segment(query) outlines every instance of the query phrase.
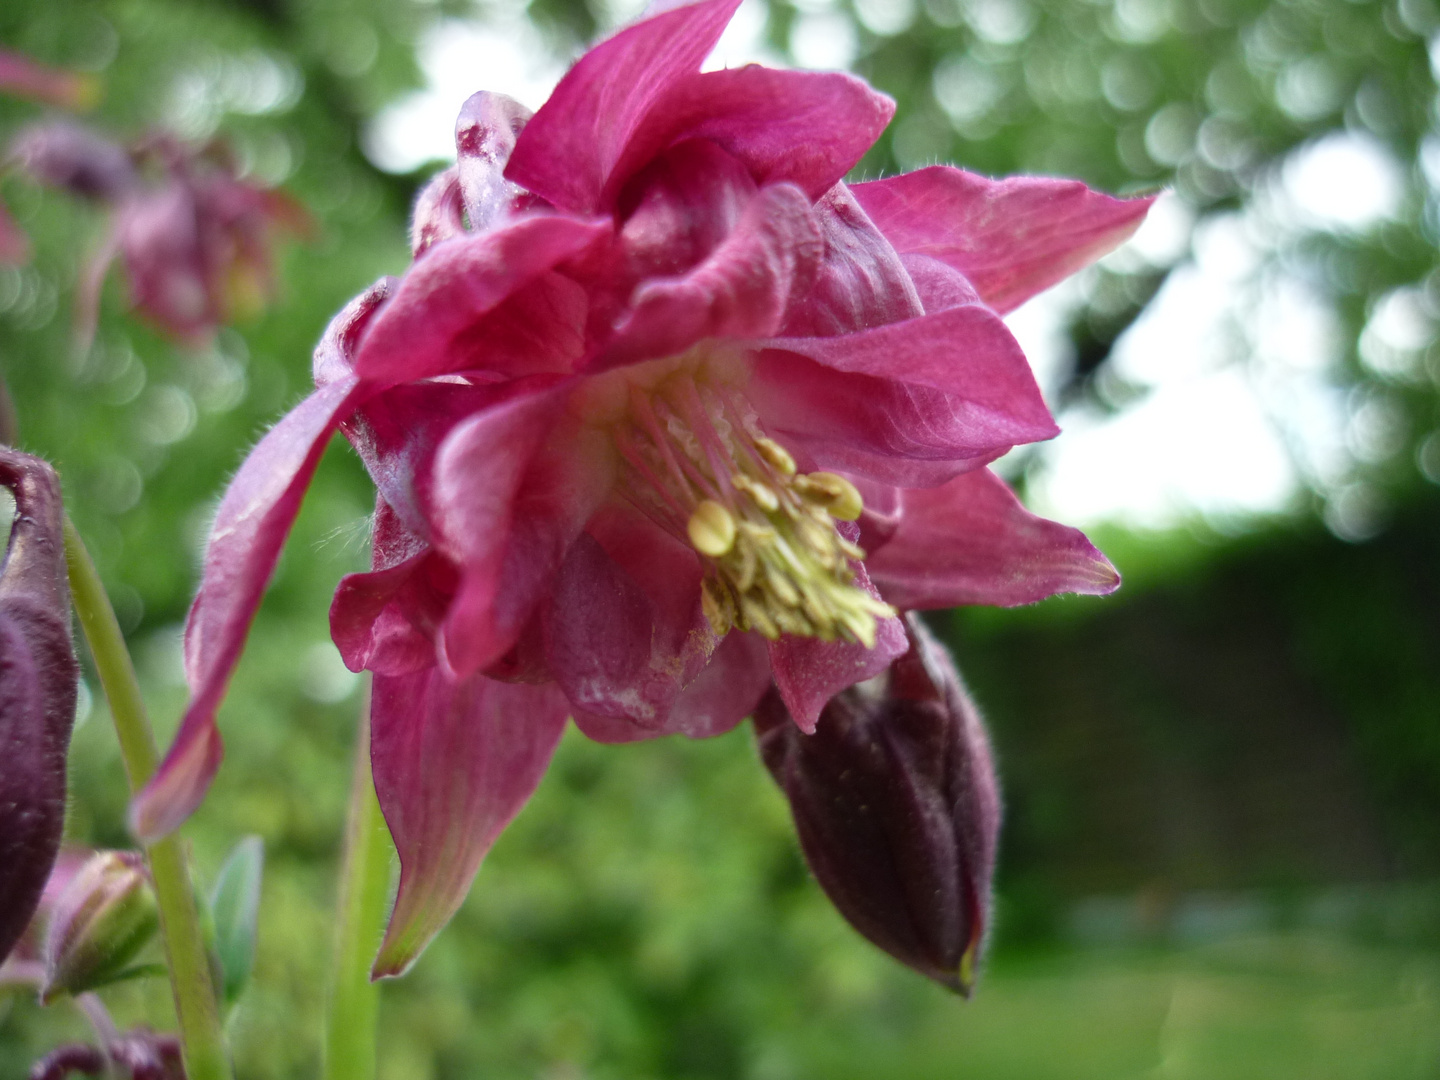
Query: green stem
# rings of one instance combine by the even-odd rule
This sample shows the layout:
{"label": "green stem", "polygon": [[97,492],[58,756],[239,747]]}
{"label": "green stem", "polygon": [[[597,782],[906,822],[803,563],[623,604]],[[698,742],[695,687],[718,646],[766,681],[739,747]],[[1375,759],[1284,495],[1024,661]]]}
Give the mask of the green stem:
{"label": "green stem", "polygon": [[[183,849],[177,836],[172,835],[146,847],[158,905],[188,1080],[230,1080],[233,1075],[224,1043],[216,994]],[[68,515],[65,521],[65,551],[72,596],[80,625],[88,644],[111,711],[132,793],[138,792],[157,770],[159,753],[125,641],[97,571]]]}
{"label": "green stem", "polygon": [[378,986],[370,980],[370,970],[379,945],[390,880],[390,841],[374,790],[369,751],[369,695],[367,691],[356,746],[338,903],[338,921],[331,975],[325,1038],[323,1080],[374,1080],[376,1073]]}

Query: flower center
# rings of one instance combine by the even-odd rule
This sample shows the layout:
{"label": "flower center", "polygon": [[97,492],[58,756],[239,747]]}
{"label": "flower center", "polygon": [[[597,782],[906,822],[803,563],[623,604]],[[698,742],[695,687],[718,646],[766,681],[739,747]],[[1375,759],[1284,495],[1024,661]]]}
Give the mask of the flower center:
{"label": "flower center", "polygon": [[772,640],[784,633],[875,646],[877,620],[894,615],[893,609],[856,585],[853,564],[866,553],[837,530],[836,521],[856,521],[864,507],[857,489],[841,476],[826,472],[800,473],[787,449],[763,434],[726,357],[712,357],[631,369],[600,392],[611,399],[615,443],[626,464],[621,486],[627,497],[656,523],[694,548],[705,562],[702,607],[717,636],[733,628],[753,630]]}

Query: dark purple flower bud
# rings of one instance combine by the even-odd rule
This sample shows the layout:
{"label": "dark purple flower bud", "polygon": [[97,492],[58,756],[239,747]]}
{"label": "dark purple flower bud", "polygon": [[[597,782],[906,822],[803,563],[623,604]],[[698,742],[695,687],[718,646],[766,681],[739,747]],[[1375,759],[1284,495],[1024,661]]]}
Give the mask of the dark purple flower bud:
{"label": "dark purple flower bud", "polygon": [[842,691],[823,709],[814,735],[806,735],[793,723],[778,692],[772,688],[754,713],[764,762],[789,798],[802,849],[811,869],[840,912],[865,937],[907,965],[968,997],[988,920],[990,890],[1000,819],[999,797],[987,735],[950,656],[913,613],[906,616],[910,649],[877,678]]}
{"label": "dark purple flower bud", "polygon": [[79,1044],[59,1047],[35,1064],[30,1073],[30,1080],[66,1080],[73,1072],[85,1076],[101,1076],[108,1067],[105,1055],[98,1047]]}
{"label": "dark purple flower bud", "polygon": [[58,1048],[36,1064],[31,1071],[30,1080],[64,1080],[74,1072],[84,1076],[112,1076],[119,1080],[185,1080],[180,1044],[176,1038],[158,1034],[144,1027],[131,1030],[117,1037],[102,1050],[94,1046],[79,1044]]}
{"label": "dark purple flower bud", "polygon": [[137,184],[137,173],[129,153],[121,146],[76,123],[65,121],[52,121],[31,126],[21,131],[11,143],[10,158],[38,183],[98,202],[115,203]]}
{"label": "dark purple flower bud", "polygon": [[65,809],[65,762],[75,711],[78,673],[70,631],[69,596],[63,552],[63,513],[58,479],[47,462],[0,447],[0,482],[15,495],[15,515],[0,580],[0,960],[7,956],[31,919],[58,856]]}

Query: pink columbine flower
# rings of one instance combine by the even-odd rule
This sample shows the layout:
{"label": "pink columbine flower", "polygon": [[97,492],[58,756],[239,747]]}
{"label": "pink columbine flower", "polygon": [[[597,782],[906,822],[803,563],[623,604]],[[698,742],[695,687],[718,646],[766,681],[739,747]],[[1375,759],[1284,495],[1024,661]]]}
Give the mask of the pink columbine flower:
{"label": "pink columbine flower", "polygon": [[1002,314],[1115,246],[1136,228],[1150,200],[1114,200],[1073,181],[1027,178],[993,181],[946,166],[849,187],[841,181],[890,120],[894,103],[853,76],[764,69],[699,71],[739,0],[704,0],[659,11],[591,49],[534,116],[509,98],[482,92],[464,104],[457,126],[458,164],[435,178],[416,201],[413,265],[358,297],[331,324],[315,353],[316,390],[260,441],[235,478],[218,512],[185,642],[192,703],[161,771],[133,806],[132,825],[146,838],[174,829],[198,804],[222,754],[214,717],[265,584],[323,448],[338,426],[361,454],[378,488],[372,570],[342,580],[331,611],[332,633],[349,667],[373,671],[372,754],[376,788],[402,860],[401,885],[375,973],[399,974],[458,907],[487,848],[539,783],[568,716],[599,741],[721,734],[748,716],[771,683],[799,728],[809,732],[833,695],[886,669],[908,646],[896,609],[1031,602],[1060,591],[1107,593],[1119,583],[1112,566],[1075,530],[1031,516],[985,465],[1017,444],[1053,437],[1057,429]]}
{"label": "pink columbine flower", "polygon": [[202,343],[222,324],[257,313],[272,293],[271,247],[277,230],[303,234],[311,228],[303,208],[280,192],[238,178],[234,162],[219,143],[194,148],[166,135],[153,136],[128,149],[69,121],[50,121],[23,130],[11,144],[9,158],[36,182],[112,208],[113,223],[98,252],[83,272],[76,303],[76,323],[82,342],[92,335],[103,279],[117,256],[124,265],[134,308],[154,325],[184,343]]}
{"label": "pink columbine flower", "polygon": [[[94,76],[52,68],[40,64],[23,55],[0,48],[0,93],[74,110],[87,108],[94,104],[99,95],[99,82]],[[30,256],[29,238],[0,203],[0,265],[24,263]]]}

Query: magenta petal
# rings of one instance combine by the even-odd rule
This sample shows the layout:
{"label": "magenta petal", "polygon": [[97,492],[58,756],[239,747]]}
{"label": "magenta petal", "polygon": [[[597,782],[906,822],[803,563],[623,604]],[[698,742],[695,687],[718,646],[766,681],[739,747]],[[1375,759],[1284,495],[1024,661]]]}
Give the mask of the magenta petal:
{"label": "magenta petal", "polygon": [[451,433],[437,455],[427,505],[437,547],[461,567],[462,580],[441,636],[442,660],[461,677],[495,662],[514,644],[551,576],[613,481],[613,465],[606,442],[584,431],[577,433],[561,423],[565,401],[561,391],[519,397],[469,419]]}
{"label": "magenta petal", "polygon": [[995,458],[1014,445],[1053,437],[1058,432],[1020,349],[1000,319],[982,305],[973,304],[857,333],[833,337],[775,339],[759,357],[749,392],[768,430],[804,449],[818,465],[905,487],[932,486]]}
{"label": "magenta petal", "polygon": [[939,488],[904,491],[899,526],[891,540],[867,558],[866,566],[885,600],[903,609],[929,609],[971,604],[1007,606],[1031,603],[1060,592],[1102,595],[1114,591],[1121,581],[1116,570],[1079,530],[1035,516],[1025,509],[1003,481],[986,469],[964,474]]}
{"label": "magenta petal", "polygon": [[640,125],[686,77],[696,73],[739,5],[739,0],[705,0],[670,8],[623,29],[582,56],[521,133],[504,175],[564,210],[588,214],[601,208],[602,191]]}
{"label": "magenta petal", "polygon": [[403,677],[377,676],[372,684],[371,755],[376,793],[401,860],[400,884],[387,929],[371,977],[400,976],[451,918],[464,899],[483,858],[500,833],[529,799],[546,770],[564,728],[567,710],[563,696],[552,687],[501,683],[477,675],[456,684],[435,667]]}
{"label": "magenta petal", "polygon": [[647,523],[648,539],[637,529],[628,531],[633,555],[641,547],[653,557],[644,560],[645,584],[618,562],[595,537],[584,533],[573,545],[552,586],[544,627],[545,666],[578,712],[630,722],[658,733],[668,731],[669,712],[680,692],[703,669],[717,643],[700,610],[700,569],[695,555]]}
{"label": "magenta petal", "polygon": [[716,143],[744,163],[757,184],[794,183],[816,200],[853,167],[879,136],[894,113],[894,101],[849,74],[780,70],[749,64],[740,68],[693,74],[678,82],[650,113],[635,134],[610,176],[606,196],[613,196],[628,177],[663,148],[686,139],[701,138]]}
{"label": "magenta petal", "polygon": [[784,336],[833,336],[863,330],[917,317],[925,311],[899,255],[866,215],[844,184],[835,184],[813,208],[824,235],[825,252],[813,288],[797,296],[797,302],[787,314]]}
{"label": "magenta petal", "polygon": [[786,337],[765,342],[767,347],[807,357],[835,371],[876,377],[932,389],[973,404],[977,409],[1006,419],[1027,436],[1013,441],[1025,442],[1052,437],[1058,433],[1020,346],[1002,320],[981,304],[972,304],[856,333],[824,338]]}
{"label": "magenta petal", "polygon": [[437,243],[465,234],[463,205],[460,176],[455,166],[435,174],[418,195],[412,212],[410,233],[412,256],[417,259]]}
{"label": "magenta petal", "polygon": [[985,302],[1003,314],[1115,248],[1135,231],[1155,197],[1118,199],[1095,192],[1078,181],[1036,177],[1016,177],[993,180],[949,166],[935,166],[881,180],[859,184],[850,190],[899,253],[929,255],[961,271],[972,282]]}
{"label": "magenta petal", "polygon": [[389,303],[371,324],[355,356],[354,369],[365,379],[384,384],[415,380],[474,366],[469,350],[456,350],[455,344],[484,314],[493,310],[525,284],[611,232],[608,221],[584,221],[557,215],[536,215],[480,235],[460,237],[437,245],[405,274]]}
{"label": "magenta petal", "polygon": [[458,176],[470,229],[477,232],[489,229],[500,220],[522,194],[519,186],[505,179],[504,172],[518,135],[532,114],[529,109],[503,94],[481,91],[466,100],[457,119],[455,131]]}
{"label": "magenta petal", "polygon": [[757,635],[735,631],[728,635],[715,650],[709,662],[672,703],[661,727],[645,726],[628,717],[601,715],[574,708],[572,715],[577,727],[589,738],[597,742],[619,744],[678,734],[697,739],[724,735],[751,714],[770,684],[770,668],[766,642]]}
{"label": "magenta petal", "polygon": [[434,455],[446,436],[460,423],[513,394],[513,388],[498,384],[472,385],[467,382],[436,379],[394,386],[368,399],[341,423],[341,429],[363,462],[380,495],[411,534],[429,541],[430,527],[421,508],[419,485],[429,474]]}
{"label": "magenta petal", "polygon": [[705,337],[762,338],[777,333],[792,296],[808,288],[824,246],[805,195],[791,184],[763,188],[752,200],[729,237],[690,273],[680,278],[647,282],[636,291],[633,312],[617,332],[596,366],[599,368],[677,354]]}
{"label": "magenta petal", "polygon": [[378,497],[371,572],[346,575],[338,586],[330,611],[331,634],[348,668],[356,672],[367,669],[386,675],[404,675],[435,663],[434,637],[450,601],[456,581],[453,566],[401,523],[393,508]]}
{"label": "magenta petal", "polygon": [[220,762],[222,747],[214,718],[262,595],[317,464],[339,420],[352,406],[358,386],[354,379],[335,382],[315,392],[280,421],[251,452],[232,481],[217,512],[205,558],[202,582],[188,618],[185,639],[185,664],[192,700],[159,771],[134,799],[130,811],[131,830],[146,842],[173,832],[199,804]]}
{"label": "magenta petal", "polygon": [[716,649],[709,662],[673,703],[667,722],[668,730],[681,733],[691,738],[708,738],[726,733],[751,714],[768,687],[770,680],[770,662],[765,640],[756,634],[731,631]]}
{"label": "magenta petal", "polygon": [[[830,642],[788,635],[768,644],[774,682],[797,726],[807,733],[813,732],[821,711],[834,695],[885,670],[893,660],[905,653],[909,646],[903,622],[896,617],[878,620],[876,646],[872,650],[849,642]],[[874,589],[861,567],[856,582],[876,596]]]}
{"label": "magenta petal", "polygon": [[317,388],[322,388],[333,382],[349,378],[354,374],[352,364],[354,353],[361,336],[380,307],[394,292],[398,279],[388,276],[381,278],[362,293],[351,300],[329,323],[314,351],[312,367],[313,379]]}

